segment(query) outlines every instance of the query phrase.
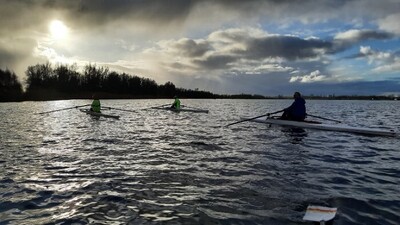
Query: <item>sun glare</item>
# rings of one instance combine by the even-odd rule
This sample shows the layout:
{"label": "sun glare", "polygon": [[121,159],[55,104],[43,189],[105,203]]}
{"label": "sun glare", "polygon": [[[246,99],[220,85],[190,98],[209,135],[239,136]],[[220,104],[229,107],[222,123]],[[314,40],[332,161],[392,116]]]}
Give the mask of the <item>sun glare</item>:
{"label": "sun glare", "polygon": [[51,36],[55,39],[62,39],[66,37],[68,33],[68,29],[62,21],[58,20],[54,20],[50,22],[49,29]]}

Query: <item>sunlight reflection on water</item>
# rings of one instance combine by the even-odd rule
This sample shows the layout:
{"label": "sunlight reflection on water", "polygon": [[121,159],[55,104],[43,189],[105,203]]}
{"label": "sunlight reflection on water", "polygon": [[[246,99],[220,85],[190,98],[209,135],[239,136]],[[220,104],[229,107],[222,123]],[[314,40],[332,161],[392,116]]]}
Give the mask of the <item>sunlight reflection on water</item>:
{"label": "sunlight reflection on water", "polygon": [[[198,100],[182,99],[183,104],[194,107],[209,109],[210,114],[180,113],[141,109],[168,103],[168,100],[103,100],[102,105],[139,111],[133,114],[110,109],[104,112],[121,116],[119,120],[92,117],[74,109],[39,115],[33,113],[90,104],[90,100],[10,103],[1,103],[0,160],[0,189],[1,193],[0,210],[0,221],[22,224],[65,223],[84,224],[88,223],[143,224],[155,223],[172,224],[208,224],[212,223],[245,224],[303,224],[302,217],[308,204],[317,204],[340,208],[334,224],[369,224],[373,223],[396,224],[399,220],[400,203],[397,187],[400,180],[399,153],[397,149],[400,143],[398,138],[373,137],[342,133],[274,127],[246,122],[226,128],[222,126],[238,120],[242,116],[255,116],[278,110],[290,104],[292,100]],[[365,127],[393,128],[400,131],[399,102],[367,101],[324,101],[310,100],[307,104],[309,113],[343,121]]]}

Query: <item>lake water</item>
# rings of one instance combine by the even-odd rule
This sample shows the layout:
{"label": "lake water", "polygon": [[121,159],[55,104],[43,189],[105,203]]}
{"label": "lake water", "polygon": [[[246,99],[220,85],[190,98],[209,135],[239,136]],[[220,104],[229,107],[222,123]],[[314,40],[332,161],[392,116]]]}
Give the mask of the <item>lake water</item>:
{"label": "lake water", "polygon": [[[161,110],[143,110],[135,112],[125,112],[113,110],[103,112],[122,116],[119,120],[93,117],[74,109],[39,115],[34,113],[82,105],[92,103],[88,100],[9,103],[0,103],[0,224],[239,224],[313,224],[302,220],[308,204],[339,208],[333,224],[400,224],[400,138],[366,136],[346,133],[310,130],[298,130],[249,122],[245,122],[227,127],[222,126],[239,120],[241,116],[256,116],[279,110],[291,104],[292,100],[197,100],[181,99],[183,105],[200,108],[209,109],[210,113],[178,113]],[[307,100],[308,114],[339,120],[354,126],[381,128],[390,128],[400,132],[400,101],[333,101]],[[102,100],[103,106],[134,110],[171,103],[173,100]]]}

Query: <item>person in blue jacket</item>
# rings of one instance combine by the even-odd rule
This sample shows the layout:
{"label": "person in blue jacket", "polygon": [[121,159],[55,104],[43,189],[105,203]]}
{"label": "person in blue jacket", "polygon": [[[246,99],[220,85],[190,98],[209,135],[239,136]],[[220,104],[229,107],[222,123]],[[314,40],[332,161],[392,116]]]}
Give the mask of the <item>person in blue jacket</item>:
{"label": "person in blue jacket", "polygon": [[287,120],[302,121],[305,119],[306,115],[306,105],[305,107],[306,102],[299,92],[295,92],[294,95],[294,102],[288,107],[283,110],[284,111],[281,117],[281,119]]}

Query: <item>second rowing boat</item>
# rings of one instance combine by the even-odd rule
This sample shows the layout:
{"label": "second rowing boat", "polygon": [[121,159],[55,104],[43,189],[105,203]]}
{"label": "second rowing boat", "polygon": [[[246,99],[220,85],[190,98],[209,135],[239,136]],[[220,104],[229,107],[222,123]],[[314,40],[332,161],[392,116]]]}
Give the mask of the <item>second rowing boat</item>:
{"label": "second rowing boat", "polygon": [[201,109],[189,108],[185,108],[181,107],[180,109],[177,109],[169,107],[153,107],[153,109],[159,109],[172,111],[177,112],[188,112],[203,113],[207,113],[210,111],[208,110]]}
{"label": "second rowing boat", "polygon": [[[284,120],[273,118],[269,118],[264,117],[260,118],[249,120],[250,121],[260,123],[271,124],[294,127],[313,129],[330,131],[345,132],[361,134],[367,135],[386,136],[396,137],[400,136],[400,134],[395,132],[394,130],[389,130],[373,128],[351,127],[352,126],[333,124],[324,124],[317,122],[298,121]],[[243,121],[249,118],[241,118]]]}
{"label": "second rowing boat", "polygon": [[85,113],[91,115],[99,117],[103,117],[110,118],[119,119],[120,116],[107,114],[101,113],[96,112],[85,109],[80,109],[80,111]]}

